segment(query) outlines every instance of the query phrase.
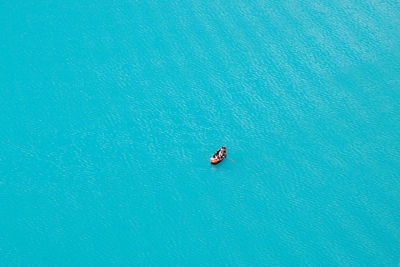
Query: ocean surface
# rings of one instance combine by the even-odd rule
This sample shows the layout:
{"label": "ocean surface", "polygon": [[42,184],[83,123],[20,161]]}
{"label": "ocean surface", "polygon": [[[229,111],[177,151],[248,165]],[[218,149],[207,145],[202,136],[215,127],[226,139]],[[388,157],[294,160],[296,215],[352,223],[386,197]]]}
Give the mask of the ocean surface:
{"label": "ocean surface", "polygon": [[[187,0],[175,1],[132,0],[26,1],[17,0],[0,2],[0,266],[397,266],[400,262],[400,2],[396,0],[200,1]],[[217,166],[210,165],[209,158],[222,144],[227,146],[229,157]]]}

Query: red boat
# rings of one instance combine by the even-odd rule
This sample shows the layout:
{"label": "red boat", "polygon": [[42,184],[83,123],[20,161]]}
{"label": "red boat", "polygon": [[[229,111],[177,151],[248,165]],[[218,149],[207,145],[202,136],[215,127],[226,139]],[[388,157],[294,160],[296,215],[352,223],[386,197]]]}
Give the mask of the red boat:
{"label": "red boat", "polygon": [[214,153],[210,160],[210,163],[213,164],[217,164],[223,160],[226,156],[227,152],[227,150],[225,146],[222,146],[221,148]]}

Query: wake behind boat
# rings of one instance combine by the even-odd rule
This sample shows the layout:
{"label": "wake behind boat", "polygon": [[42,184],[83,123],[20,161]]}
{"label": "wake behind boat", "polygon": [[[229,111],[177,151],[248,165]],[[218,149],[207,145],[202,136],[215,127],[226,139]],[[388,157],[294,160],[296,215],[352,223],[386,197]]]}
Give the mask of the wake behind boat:
{"label": "wake behind boat", "polygon": [[223,160],[226,156],[227,150],[225,146],[223,146],[218,150],[216,151],[210,159],[210,163],[213,164],[217,164]]}

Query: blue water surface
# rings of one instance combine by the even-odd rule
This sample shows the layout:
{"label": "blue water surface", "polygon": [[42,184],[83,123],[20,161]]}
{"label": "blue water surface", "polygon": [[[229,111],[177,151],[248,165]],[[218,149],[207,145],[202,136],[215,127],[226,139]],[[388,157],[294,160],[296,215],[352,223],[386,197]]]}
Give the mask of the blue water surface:
{"label": "blue water surface", "polygon": [[[133,0],[25,1],[18,0],[0,2],[1,43],[0,69],[0,266],[398,266],[400,259],[400,2],[393,0],[346,1],[342,0],[254,1],[145,1]],[[209,156],[222,145],[228,146],[228,158],[216,166],[209,165]]]}

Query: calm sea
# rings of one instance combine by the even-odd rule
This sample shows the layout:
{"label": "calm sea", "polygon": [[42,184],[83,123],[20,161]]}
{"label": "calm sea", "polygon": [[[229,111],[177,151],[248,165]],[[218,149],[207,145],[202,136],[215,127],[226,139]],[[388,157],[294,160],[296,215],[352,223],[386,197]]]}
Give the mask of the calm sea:
{"label": "calm sea", "polygon": [[[400,261],[400,2],[395,0],[201,1],[186,0],[176,1],[130,0],[15,1],[0,2],[0,266],[397,266]],[[209,164],[209,158],[222,144],[227,146],[229,157],[216,167]]]}

